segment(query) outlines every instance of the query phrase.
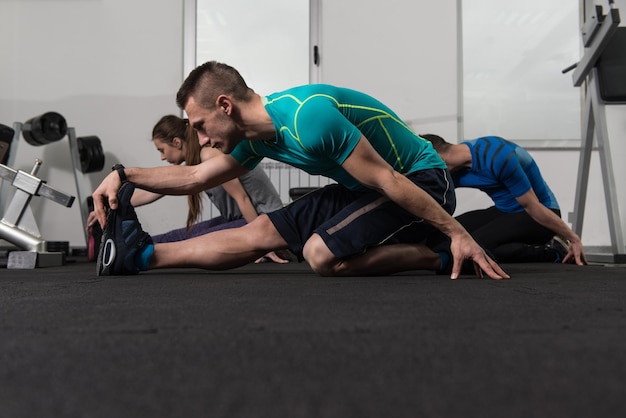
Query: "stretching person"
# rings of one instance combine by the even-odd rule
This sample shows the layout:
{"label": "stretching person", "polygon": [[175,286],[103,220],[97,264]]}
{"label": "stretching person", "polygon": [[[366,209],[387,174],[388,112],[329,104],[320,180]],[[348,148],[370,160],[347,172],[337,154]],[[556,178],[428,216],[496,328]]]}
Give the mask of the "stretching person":
{"label": "stretching person", "polygon": [[538,166],[530,154],[517,144],[495,136],[483,137],[457,144],[450,144],[437,134],[420,135],[429,140],[446,163],[454,181],[455,187],[470,187],[482,190],[493,200],[494,206],[484,209],[467,212],[455,217],[472,235],[477,242],[492,253],[498,262],[508,263],[519,262],[574,262],[579,265],[587,264],[580,237],[570,229],[562,219],[557,200],[542,176]]}
{"label": "stretching person", "polygon": [[[155,243],[172,242],[184,240],[218,230],[240,227],[255,219],[258,215],[282,208],[283,204],[278,193],[263,169],[259,166],[240,177],[204,191],[221,215],[196,224],[202,210],[201,193],[188,195],[188,212],[186,228],[181,228],[151,237]],[[162,159],[173,165],[195,165],[221,154],[218,150],[208,147],[200,147],[196,133],[186,120],[174,115],[165,115],[154,126],[151,139]],[[135,189],[130,202],[135,207],[151,203],[163,197],[163,194],[155,193],[140,189]],[[272,251],[256,261],[270,261],[285,263],[289,261]],[[95,223],[95,213],[91,212],[88,225]]]}
{"label": "stretching person", "polygon": [[[170,267],[195,267],[213,270],[233,268],[248,263],[271,250],[288,248],[320,275],[381,275],[420,269],[449,271],[451,279],[459,278],[464,260],[471,260],[474,271],[482,278],[483,272],[495,280],[509,277],[485,252],[452,216],[455,206],[454,189],[445,164],[427,141],[414,134],[394,112],[377,100],[360,92],[328,85],[307,85],[262,97],[249,88],[239,73],[230,66],[212,61],[202,65],[191,72],[177,94],[177,104],[185,110],[201,144],[219,149],[223,154],[195,166],[176,166],[153,168],[125,168],[121,166],[107,176],[93,194],[96,215],[101,225],[106,225],[97,270],[100,275],[136,273],[143,270]],[[128,199],[134,186],[165,194],[190,194],[240,176],[255,167],[266,156],[292,165],[312,174],[322,174],[339,182],[308,194],[284,208],[258,217],[246,226],[220,231],[183,241],[153,245],[149,235],[142,230]],[[104,208],[107,200],[111,210]]]}

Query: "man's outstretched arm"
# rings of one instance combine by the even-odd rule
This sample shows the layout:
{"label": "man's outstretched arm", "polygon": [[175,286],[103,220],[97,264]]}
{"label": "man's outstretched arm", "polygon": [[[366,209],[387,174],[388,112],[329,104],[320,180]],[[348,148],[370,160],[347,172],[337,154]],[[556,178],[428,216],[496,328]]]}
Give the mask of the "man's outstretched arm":
{"label": "man's outstretched arm", "polygon": [[[232,157],[224,154],[193,166],[174,166],[150,168],[124,168],[124,174],[127,181],[133,184],[138,188],[165,195],[183,195],[198,193],[221,184],[227,181],[245,174],[248,170],[242,166]],[[116,170],[107,175],[92,194],[95,214],[98,221],[103,228],[106,222],[106,205],[114,210],[118,207],[117,194],[122,183],[120,176]]]}
{"label": "man's outstretched arm", "polygon": [[569,227],[559,216],[541,203],[538,199],[532,188],[527,192],[516,199],[525,210],[535,221],[556,234],[570,242],[568,253],[563,259],[562,263],[574,262],[578,265],[586,265],[587,261],[585,256],[582,242],[580,237],[573,231]]}
{"label": "man's outstretched arm", "polygon": [[363,135],[352,153],[344,162],[343,166],[352,176],[366,186],[377,190],[402,207],[416,216],[425,220],[450,237],[451,241],[451,251],[453,258],[452,279],[459,278],[463,261],[467,259],[472,260],[475,264],[477,274],[482,277],[482,272],[486,273],[491,279],[506,279],[511,277],[503,271],[498,264],[487,255],[460,223],[449,214],[428,194],[401,174],[396,171],[381,158]]}

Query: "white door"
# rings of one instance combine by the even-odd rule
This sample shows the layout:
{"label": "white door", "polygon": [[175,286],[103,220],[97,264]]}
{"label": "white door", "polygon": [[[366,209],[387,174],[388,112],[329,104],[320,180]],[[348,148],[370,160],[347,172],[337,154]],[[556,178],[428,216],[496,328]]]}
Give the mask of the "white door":
{"label": "white door", "polygon": [[254,0],[196,0],[196,49],[195,60],[197,65],[210,60],[214,60],[226,63],[238,69],[250,87],[260,94],[267,94],[309,82],[309,0],[265,0],[261,2]]}

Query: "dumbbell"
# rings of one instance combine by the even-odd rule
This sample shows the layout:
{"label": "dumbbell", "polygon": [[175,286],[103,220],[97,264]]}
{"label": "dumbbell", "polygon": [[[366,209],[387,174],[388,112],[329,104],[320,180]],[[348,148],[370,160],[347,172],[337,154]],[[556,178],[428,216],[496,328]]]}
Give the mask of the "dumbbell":
{"label": "dumbbell", "polygon": [[[56,112],[48,112],[30,119],[24,123],[22,130],[23,135],[25,139],[30,145],[37,146],[45,145],[60,140],[67,135],[68,129],[67,123],[64,117],[60,114]],[[97,136],[88,136],[76,138],[81,167],[81,172],[86,173],[101,171],[104,166],[105,158],[103,149],[100,140]]]}
{"label": "dumbbell", "polygon": [[36,146],[45,145],[62,139],[67,133],[67,124],[65,118],[57,112],[46,112],[46,113],[30,119],[24,123],[22,130],[24,138],[30,145]]}
{"label": "dumbbell", "polygon": [[0,124],[0,164],[7,164],[9,155],[10,146],[14,136],[15,132],[12,128],[2,124]]}
{"label": "dumbbell", "polygon": [[81,171],[84,173],[98,172],[103,169],[105,162],[105,157],[102,145],[100,139],[96,136],[88,136],[84,137],[80,137],[76,139],[77,145],[81,166]]}

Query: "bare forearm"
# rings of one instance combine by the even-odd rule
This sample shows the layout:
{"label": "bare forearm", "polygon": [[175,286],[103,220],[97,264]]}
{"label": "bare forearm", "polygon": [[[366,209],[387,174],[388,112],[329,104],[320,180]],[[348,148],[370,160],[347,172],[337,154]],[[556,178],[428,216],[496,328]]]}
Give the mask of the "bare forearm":
{"label": "bare forearm", "polygon": [[131,198],[131,202],[132,206],[137,207],[145,205],[153,202],[161,198],[163,195],[158,193],[154,193],[146,190],[140,189],[136,189]]}
{"label": "bare forearm", "polygon": [[253,221],[258,215],[255,207],[240,179],[234,179],[226,182],[222,185],[224,189],[228,194],[236,203],[245,220],[249,223]]}
{"label": "bare forearm", "polygon": [[394,181],[384,186],[382,191],[388,197],[396,203],[416,216],[428,222],[447,235],[451,237],[456,234],[465,234],[466,232],[462,225],[457,221],[425,191],[400,174],[396,173]]}
{"label": "bare forearm", "polygon": [[387,196],[407,210],[431,224],[447,235],[450,239],[450,250],[453,262],[451,274],[452,279],[458,278],[461,273],[462,261],[467,260],[473,260],[476,273],[481,278],[485,272],[491,279],[507,279],[511,277],[485,254],[484,250],[480,247],[464,227],[449,214],[426,192],[405,178],[406,182],[402,181],[398,183],[401,187],[393,186],[385,189]]}
{"label": "bare forearm", "polygon": [[254,207],[250,201],[249,200],[247,205],[239,205],[241,209],[242,214],[245,220],[249,223],[253,221],[258,215]]}
{"label": "bare forearm", "polygon": [[541,207],[527,208],[528,213],[535,221],[556,234],[572,242],[580,241],[579,236],[573,232],[565,222],[555,213],[541,204]]}
{"label": "bare forearm", "polygon": [[168,166],[170,167],[147,168],[137,168],[131,167],[124,170],[128,181],[140,188],[151,192],[166,195],[186,195],[200,192],[214,186],[207,181],[201,181],[195,173],[195,166]]}

